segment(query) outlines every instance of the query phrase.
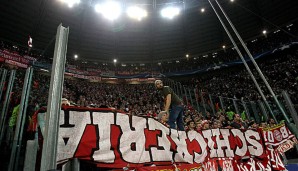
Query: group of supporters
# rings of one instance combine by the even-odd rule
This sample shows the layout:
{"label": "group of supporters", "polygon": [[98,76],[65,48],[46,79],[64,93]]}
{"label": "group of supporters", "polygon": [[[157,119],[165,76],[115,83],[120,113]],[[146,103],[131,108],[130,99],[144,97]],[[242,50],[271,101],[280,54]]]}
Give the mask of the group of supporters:
{"label": "group of supporters", "polygon": [[[257,100],[262,99],[255,85],[247,71],[243,66],[236,66],[228,69],[221,70],[210,72],[203,74],[198,77],[190,79],[192,81],[185,81],[184,84],[192,87],[196,87],[200,91],[212,94],[215,96],[220,96],[239,99],[243,98],[246,100]],[[293,103],[298,103],[298,100],[296,95],[298,92],[297,79],[298,81],[298,73],[296,68],[298,68],[298,52],[297,47],[293,47],[293,48],[285,50],[276,54],[272,54],[267,56],[263,59],[257,61],[258,64],[261,70],[267,79],[273,90],[277,95],[281,94],[283,90],[286,90],[290,95],[292,99]],[[268,99],[268,101],[272,99],[268,90],[253,65],[251,65],[252,72],[256,78],[261,88]]]}

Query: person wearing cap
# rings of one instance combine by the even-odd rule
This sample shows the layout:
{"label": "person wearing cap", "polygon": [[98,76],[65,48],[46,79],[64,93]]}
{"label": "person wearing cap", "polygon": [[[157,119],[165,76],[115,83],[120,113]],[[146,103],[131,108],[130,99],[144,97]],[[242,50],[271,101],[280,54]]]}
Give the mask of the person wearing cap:
{"label": "person wearing cap", "polygon": [[[160,91],[164,98],[165,102],[164,111],[168,113],[169,115],[169,117],[168,124],[171,126],[169,127],[175,129],[178,128],[178,130],[184,131],[183,114],[184,116],[184,107],[182,101],[173,91],[169,86],[164,86],[162,81],[161,80],[157,80],[156,79],[155,84],[156,89]],[[176,126],[177,123],[177,128]]]}
{"label": "person wearing cap", "polygon": [[169,117],[169,116],[165,111],[161,111],[158,115],[158,121],[159,121],[164,125],[167,127],[169,127],[168,122],[167,124]]}

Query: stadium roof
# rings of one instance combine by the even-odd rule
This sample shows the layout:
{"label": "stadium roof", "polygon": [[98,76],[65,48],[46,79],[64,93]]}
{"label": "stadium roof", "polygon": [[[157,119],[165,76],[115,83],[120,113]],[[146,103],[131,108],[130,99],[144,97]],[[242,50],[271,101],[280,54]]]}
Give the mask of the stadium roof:
{"label": "stadium roof", "polygon": [[[81,3],[71,8],[57,0],[1,0],[0,5],[0,39],[8,40],[26,46],[29,34],[33,39],[33,47],[44,51],[47,56],[52,56],[54,47],[57,26],[61,23],[65,26],[70,28],[70,32],[68,44],[68,58],[73,58],[74,54],[78,54],[81,60],[96,61],[112,61],[115,57],[120,62],[154,62],[166,59],[172,59],[185,57],[186,53],[192,56],[219,49],[224,45],[229,46],[230,42],[207,0],[132,0],[120,1],[126,6],[132,4],[136,4],[145,8],[148,12],[148,17],[140,21],[136,21],[129,19],[124,15],[112,22],[107,20],[94,11],[95,4],[103,1],[89,0],[81,0]],[[235,0],[233,3],[228,0],[219,0],[244,39],[248,39],[260,35],[265,27],[269,32],[278,29],[271,24],[282,26],[291,22],[297,20],[298,2],[293,0]],[[175,4],[183,9],[182,14],[171,20],[166,20],[160,16],[160,11],[162,7]],[[205,8],[205,12],[201,14],[201,8]]]}

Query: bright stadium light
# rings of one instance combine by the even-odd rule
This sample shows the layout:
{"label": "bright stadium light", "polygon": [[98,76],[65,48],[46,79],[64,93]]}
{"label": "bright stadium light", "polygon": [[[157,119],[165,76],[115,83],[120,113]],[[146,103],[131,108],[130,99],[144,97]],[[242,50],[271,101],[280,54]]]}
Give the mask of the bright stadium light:
{"label": "bright stadium light", "polygon": [[99,4],[95,5],[95,11],[103,15],[104,17],[105,18],[112,21],[117,19],[121,14],[121,12],[122,12],[120,3],[113,1],[108,1],[103,4]]}
{"label": "bright stadium light", "polygon": [[141,8],[136,6],[131,6],[133,7],[129,7],[126,12],[127,14],[130,18],[137,19],[139,21],[140,21],[144,18],[147,17],[148,13],[147,15],[147,11]]}
{"label": "bright stadium light", "polygon": [[68,6],[68,7],[72,8],[75,4],[79,4],[80,2],[80,0],[59,0],[62,2],[67,4]]}
{"label": "bright stadium light", "polygon": [[161,16],[167,18],[172,19],[176,16],[180,14],[180,9],[177,7],[167,7],[161,10]]}
{"label": "bright stadium light", "polygon": [[113,62],[116,63],[117,61],[117,59],[114,59]]}
{"label": "bright stadium light", "polygon": [[205,8],[201,8],[201,13],[204,13],[205,12]]}
{"label": "bright stadium light", "polygon": [[77,53],[76,55],[75,53],[74,58],[77,59],[78,57]]}
{"label": "bright stadium light", "polygon": [[268,31],[264,30],[261,32],[265,35],[268,33],[266,32]]}

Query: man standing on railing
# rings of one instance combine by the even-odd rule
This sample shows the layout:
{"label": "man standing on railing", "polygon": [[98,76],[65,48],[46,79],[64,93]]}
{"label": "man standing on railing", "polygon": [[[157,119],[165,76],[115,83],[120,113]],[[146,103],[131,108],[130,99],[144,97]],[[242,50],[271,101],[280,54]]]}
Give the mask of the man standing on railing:
{"label": "man standing on railing", "polygon": [[[169,114],[169,117],[168,124],[171,126],[169,127],[175,129],[178,128],[178,130],[184,131],[183,114],[184,116],[184,107],[182,101],[173,91],[169,86],[164,86],[162,81],[161,80],[157,80],[156,79],[155,84],[156,89],[160,91],[163,96],[165,101],[164,110],[166,112]],[[177,123],[177,127],[176,125]]]}

